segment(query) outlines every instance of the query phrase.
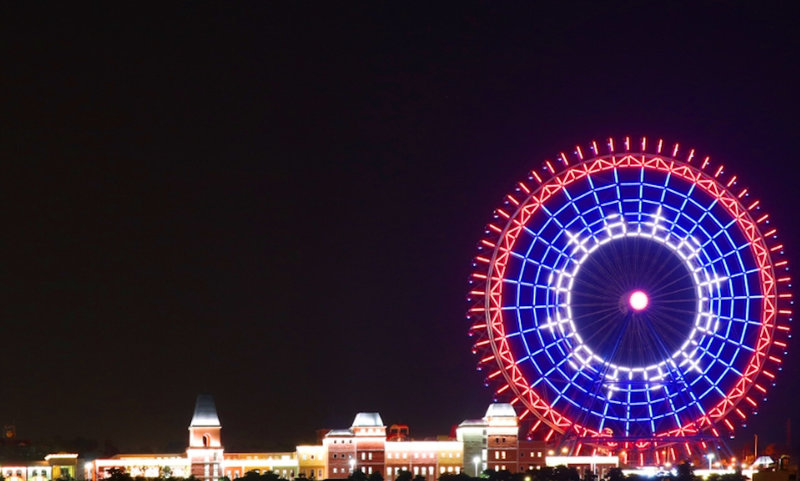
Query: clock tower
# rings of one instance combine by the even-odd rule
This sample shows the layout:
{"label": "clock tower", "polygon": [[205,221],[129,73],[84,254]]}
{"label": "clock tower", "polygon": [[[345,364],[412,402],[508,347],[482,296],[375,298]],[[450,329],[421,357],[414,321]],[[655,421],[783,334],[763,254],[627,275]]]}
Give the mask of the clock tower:
{"label": "clock tower", "polygon": [[212,395],[202,394],[197,397],[194,413],[189,428],[189,446],[187,450],[187,456],[191,464],[191,475],[201,481],[215,481],[223,476],[221,464],[223,460],[224,450],[221,443],[221,426]]}

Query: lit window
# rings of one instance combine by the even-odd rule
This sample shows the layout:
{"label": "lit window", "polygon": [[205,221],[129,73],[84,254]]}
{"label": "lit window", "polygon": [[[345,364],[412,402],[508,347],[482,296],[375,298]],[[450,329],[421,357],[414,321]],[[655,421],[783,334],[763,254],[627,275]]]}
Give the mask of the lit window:
{"label": "lit window", "polygon": [[499,459],[499,452],[497,451],[495,451],[494,454],[495,459]]}
{"label": "lit window", "polygon": [[369,460],[372,460],[373,458],[373,453],[371,452],[369,452],[368,457]]}
{"label": "lit window", "polygon": [[542,456],[542,452],[538,452],[537,455],[537,457],[541,458]]}
{"label": "lit window", "polygon": [[440,474],[443,474],[445,471],[445,467],[440,467]]}
{"label": "lit window", "polygon": [[366,460],[366,454],[367,453],[363,452],[361,454],[361,460]]}
{"label": "lit window", "polygon": [[335,466],[333,469],[333,473],[335,474],[338,473],[338,470]]}
{"label": "lit window", "polygon": [[501,453],[501,458],[505,460],[506,458],[506,452],[504,451],[502,452]]}

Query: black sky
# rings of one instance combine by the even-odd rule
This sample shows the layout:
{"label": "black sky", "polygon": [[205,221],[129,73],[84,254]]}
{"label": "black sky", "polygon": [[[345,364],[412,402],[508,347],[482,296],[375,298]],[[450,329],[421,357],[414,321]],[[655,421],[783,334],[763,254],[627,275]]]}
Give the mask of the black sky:
{"label": "black sky", "polygon": [[[795,265],[800,247],[797,219],[798,46],[797,15],[791,4],[633,2],[536,4],[491,2],[474,4],[279,2],[159,5],[113,4],[91,9],[55,2],[25,9],[7,4],[0,10],[0,194],[4,223],[0,275],[3,352],[0,421],[17,425],[20,436],[33,439],[82,436],[113,440],[122,449],[158,448],[172,441],[183,442],[196,393],[215,394],[228,448],[255,449],[280,441],[313,441],[316,428],[349,426],[356,411],[379,411],[387,423],[407,422],[417,436],[444,433],[464,418],[481,416],[491,396],[474,367],[464,316],[466,283],[475,246],[491,213],[511,186],[546,157],[598,137],[647,134],[693,146],[741,175],[773,217]],[[785,418],[798,417],[796,356],[790,353],[788,367],[755,424],[766,439],[782,441]]]}

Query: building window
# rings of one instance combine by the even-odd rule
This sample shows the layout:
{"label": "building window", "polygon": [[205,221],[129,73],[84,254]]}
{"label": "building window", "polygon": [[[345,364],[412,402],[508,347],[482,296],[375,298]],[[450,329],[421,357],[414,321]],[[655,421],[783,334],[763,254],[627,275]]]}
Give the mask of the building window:
{"label": "building window", "polygon": [[372,460],[373,458],[373,453],[371,452],[369,452],[368,457],[369,460]]}
{"label": "building window", "polygon": [[361,454],[361,461],[366,460],[366,454],[367,453],[363,452]]}
{"label": "building window", "polygon": [[501,457],[504,461],[506,458],[506,452],[504,451],[502,452],[501,453]]}

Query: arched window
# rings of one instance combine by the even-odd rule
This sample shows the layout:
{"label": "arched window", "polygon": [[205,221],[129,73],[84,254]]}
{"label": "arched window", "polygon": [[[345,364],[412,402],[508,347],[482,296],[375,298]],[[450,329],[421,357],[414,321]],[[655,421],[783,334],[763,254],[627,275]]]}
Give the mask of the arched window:
{"label": "arched window", "polygon": [[208,448],[210,445],[211,438],[209,434],[204,434],[202,438],[203,446],[203,447]]}

